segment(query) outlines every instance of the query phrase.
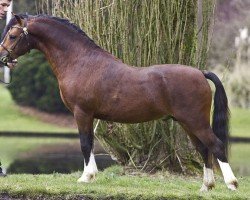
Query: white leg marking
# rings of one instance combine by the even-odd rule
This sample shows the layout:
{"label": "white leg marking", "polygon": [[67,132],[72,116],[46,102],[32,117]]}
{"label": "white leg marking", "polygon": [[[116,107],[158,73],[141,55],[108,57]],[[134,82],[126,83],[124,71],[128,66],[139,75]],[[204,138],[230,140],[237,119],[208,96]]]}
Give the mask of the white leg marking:
{"label": "white leg marking", "polygon": [[96,173],[97,175],[98,170],[96,165],[95,158],[93,152],[91,152],[89,162],[87,166],[86,165],[84,161],[84,170],[82,175],[78,180],[78,182],[82,182],[89,183],[93,178],[94,180]]}
{"label": "white leg marking", "polygon": [[201,191],[208,191],[212,189],[214,187],[215,183],[214,174],[212,169],[204,167],[206,166],[204,165],[203,169],[204,173],[203,184],[200,190]]}
{"label": "white leg marking", "polygon": [[218,159],[219,164],[224,178],[224,180],[227,186],[230,190],[236,190],[237,186],[238,186],[238,182],[236,178],[233,173],[229,164],[225,162],[222,162]]}

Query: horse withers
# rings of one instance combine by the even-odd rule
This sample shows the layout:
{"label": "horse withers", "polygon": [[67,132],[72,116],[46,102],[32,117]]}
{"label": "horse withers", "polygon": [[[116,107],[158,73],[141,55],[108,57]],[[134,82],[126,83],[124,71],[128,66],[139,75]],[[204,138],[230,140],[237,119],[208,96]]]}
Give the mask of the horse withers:
{"label": "horse withers", "polygon": [[[215,74],[198,70],[194,68],[182,65],[157,65],[146,67],[134,67],[123,63],[118,59],[98,46],[81,30],[67,20],[55,17],[43,15],[34,16],[20,15],[15,15],[6,27],[3,35],[3,39],[0,48],[0,57],[3,63],[11,62],[32,49],[37,49],[44,53],[58,81],[61,97],[64,103],[73,114],[78,126],[82,153],[84,157],[84,171],[78,182],[90,182],[96,175],[97,169],[93,151],[93,118],[122,123],[138,123],[161,118],[168,115],[174,117],[184,128],[204,160],[204,175],[202,191],[210,190],[215,184],[212,166],[212,155],[217,158],[227,187],[232,190],[236,190],[238,183],[232,171],[227,158],[228,126],[228,119],[229,113],[226,94],[221,82]],[[210,114],[212,95],[210,87],[206,79],[210,79],[215,84],[216,90],[214,98],[214,110],[212,128],[210,124]]]}

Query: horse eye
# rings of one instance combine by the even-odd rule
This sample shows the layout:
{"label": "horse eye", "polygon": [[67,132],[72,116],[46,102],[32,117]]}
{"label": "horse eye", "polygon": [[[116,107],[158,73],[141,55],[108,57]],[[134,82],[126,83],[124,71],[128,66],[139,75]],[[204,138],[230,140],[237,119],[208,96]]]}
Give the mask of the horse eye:
{"label": "horse eye", "polygon": [[9,35],[9,37],[11,40],[16,39],[17,36],[13,35]]}

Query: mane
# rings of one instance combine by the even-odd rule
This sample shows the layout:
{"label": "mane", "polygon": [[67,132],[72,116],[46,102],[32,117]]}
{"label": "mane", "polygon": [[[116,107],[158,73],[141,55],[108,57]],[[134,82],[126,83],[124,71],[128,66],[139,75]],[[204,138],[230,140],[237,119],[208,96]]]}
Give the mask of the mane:
{"label": "mane", "polygon": [[59,22],[65,25],[66,26],[67,26],[73,30],[83,35],[88,37],[86,33],[75,24],[71,22],[67,19],[53,16],[42,14],[34,16],[34,18],[38,18],[51,19]]}
{"label": "mane", "polygon": [[[30,20],[31,19],[44,19],[53,20],[58,22],[64,25],[74,31],[85,37],[87,39],[89,44],[91,44],[92,47],[96,47],[101,49],[101,47],[100,47],[81,29],[75,24],[71,22],[67,19],[62,18],[48,15],[43,14],[32,16],[34,15],[21,14],[17,15],[24,19]],[[13,17],[10,21],[5,27],[1,37],[1,41],[3,40],[5,36],[12,26],[16,25],[17,23],[16,19]]]}

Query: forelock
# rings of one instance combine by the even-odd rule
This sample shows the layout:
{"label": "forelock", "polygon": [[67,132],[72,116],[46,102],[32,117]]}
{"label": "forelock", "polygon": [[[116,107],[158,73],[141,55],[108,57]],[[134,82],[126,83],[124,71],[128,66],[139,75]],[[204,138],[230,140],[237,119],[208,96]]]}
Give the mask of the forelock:
{"label": "forelock", "polygon": [[[15,17],[13,17],[5,27],[3,32],[1,36],[1,42],[3,40],[7,33],[10,29],[11,27],[17,24],[17,21]],[[22,15],[18,15],[23,18],[28,18],[28,15],[20,14]]]}

